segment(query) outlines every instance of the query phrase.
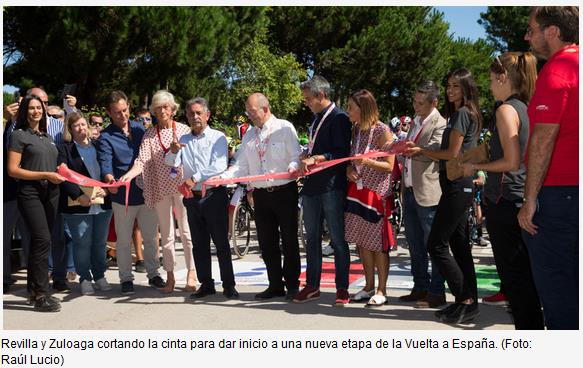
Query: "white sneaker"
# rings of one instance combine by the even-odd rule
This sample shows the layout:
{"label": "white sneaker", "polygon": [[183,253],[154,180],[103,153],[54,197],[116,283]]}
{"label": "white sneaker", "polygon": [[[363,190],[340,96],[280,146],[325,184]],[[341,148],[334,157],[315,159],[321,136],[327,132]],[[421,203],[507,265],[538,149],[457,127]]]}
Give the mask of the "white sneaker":
{"label": "white sneaker", "polygon": [[334,254],[334,250],[330,244],[327,244],[322,250],[322,254],[325,256],[329,256]]}
{"label": "white sneaker", "polygon": [[105,277],[95,281],[95,283],[96,287],[101,290],[104,291],[108,291],[112,290],[112,286],[108,283]]}
{"label": "white sneaker", "polygon": [[490,245],[490,241],[489,241],[483,237],[482,236],[479,240],[479,245],[485,247]]}
{"label": "white sneaker", "polygon": [[81,293],[84,295],[91,295],[95,293],[94,289],[91,282],[92,281],[84,280],[81,283]]}

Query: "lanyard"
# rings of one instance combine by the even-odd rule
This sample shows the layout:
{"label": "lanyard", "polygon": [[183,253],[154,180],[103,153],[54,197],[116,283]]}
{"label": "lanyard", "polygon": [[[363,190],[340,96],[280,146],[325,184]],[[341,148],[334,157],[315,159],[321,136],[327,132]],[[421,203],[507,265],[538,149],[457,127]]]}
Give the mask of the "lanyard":
{"label": "lanyard", "polygon": [[263,141],[260,138],[260,130],[262,129],[255,129],[255,143],[259,157],[260,161],[260,165],[263,166],[263,159],[265,156],[267,150],[273,124],[273,122],[271,123],[269,127],[265,138]]}
{"label": "lanyard", "polygon": [[335,107],[335,103],[332,103],[331,106],[321,119],[319,124],[315,132],[314,131],[314,126],[316,122],[317,119],[314,120],[310,129],[310,140],[308,146],[308,154],[311,155],[315,142],[318,133],[324,122],[324,121]]}
{"label": "lanyard", "polygon": [[[376,125],[376,122],[374,126],[373,124],[369,129],[369,132],[368,141],[363,153],[364,154],[368,153],[370,149],[371,143],[372,143],[373,131]],[[358,153],[362,131],[359,129],[357,138],[355,146],[355,154],[357,154]],[[359,176],[362,169],[362,165],[355,165],[356,170]]]}
{"label": "lanyard", "polygon": [[[157,131],[157,135],[159,143],[165,155],[170,149],[170,147],[165,147],[162,141],[160,133],[160,128],[158,124],[156,127]],[[177,141],[176,130],[176,125],[175,121],[172,121],[173,136],[176,141]]]}

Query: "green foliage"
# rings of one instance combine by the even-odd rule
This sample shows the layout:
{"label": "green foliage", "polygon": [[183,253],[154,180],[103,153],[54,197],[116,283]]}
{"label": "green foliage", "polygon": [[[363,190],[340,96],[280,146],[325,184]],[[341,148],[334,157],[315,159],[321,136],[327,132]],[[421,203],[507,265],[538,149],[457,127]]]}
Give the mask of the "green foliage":
{"label": "green foliage", "polygon": [[100,102],[113,89],[121,89],[130,92],[132,101],[139,105],[147,104],[147,100],[157,89],[170,89],[178,96],[190,97],[196,95],[210,96],[213,85],[204,83],[205,79],[212,75],[227,61],[229,52],[235,53],[250,40],[257,29],[264,28],[266,21],[263,8],[251,7],[240,8],[236,7],[6,7],[4,27],[4,56],[20,54],[16,63],[4,68],[6,83],[20,85],[21,78],[25,76],[44,86],[47,91],[57,91],[65,82],[78,84],[77,96],[80,103],[91,105]]}
{"label": "green foliage", "polygon": [[481,13],[479,23],[484,27],[488,35],[487,38],[494,48],[501,53],[507,51],[525,51],[529,49],[529,44],[524,39],[525,32],[528,25],[528,21],[530,8],[522,6],[506,6],[502,7],[488,7],[487,13]]}
{"label": "green foliage", "polygon": [[451,40],[442,14],[430,7],[139,7],[4,7],[4,58],[15,62],[4,66],[4,83],[20,86],[22,91],[37,85],[45,88],[52,100],[65,83],[76,83],[78,103],[87,112],[103,104],[104,97],[114,88],[128,92],[132,106],[147,106],[152,95],[159,89],[169,89],[181,104],[195,96],[205,97],[209,101],[213,126],[223,128],[230,136],[236,136],[232,115],[243,113],[246,96],[254,92],[262,92],[269,98],[274,114],[294,122],[302,134],[311,120],[311,113],[301,105],[301,94],[297,84],[313,74],[321,74],[329,80],[334,88],[333,99],[342,106],[353,91],[366,88],[375,95],[383,117],[413,113],[410,99],[415,86],[426,78],[440,83],[449,71],[462,66],[472,71],[479,86],[482,107],[487,110],[493,103],[488,91],[488,67],[494,50],[526,50],[528,46],[522,41],[528,17],[528,7],[489,7],[480,21],[488,33],[488,41]]}
{"label": "green foliage", "polygon": [[489,43],[484,40],[480,39],[473,43],[467,39],[458,39],[452,45],[451,50],[452,60],[451,58],[452,70],[463,67],[471,71],[478,87],[480,107],[484,115],[484,121],[488,122],[490,118],[490,111],[492,110],[494,103],[490,90],[489,68],[493,57],[494,49]]}
{"label": "green foliage", "polygon": [[412,112],[411,95],[416,85],[424,79],[440,80],[449,69],[449,48],[451,41],[447,33],[448,27],[443,20],[441,13],[433,11],[430,7],[337,7],[316,8],[274,8],[272,19],[272,43],[282,50],[290,50],[308,67],[327,78],[335,90],[334,99],[341,104],[345,104],[349,95],[355,91],[364,88],[370,90],[376,97],[382,116],[399,115]]}
{"label": "green foliage", "polygon": [[212,128],[223,132],[226,136],[231,138],[236,139],[238,138],[237,127],[235,123],[232,123],[227,120],[227,121],[223,120],[219,120],[218,118],[211,116],[209,123],[209,124]]}
{"label": "green foliage", "polygon": [[14,101],[14,97],[12,93],[9,93],[4,91],[3,94],[3,104],[6,105],[12,104],[12,103],[16,101]]}

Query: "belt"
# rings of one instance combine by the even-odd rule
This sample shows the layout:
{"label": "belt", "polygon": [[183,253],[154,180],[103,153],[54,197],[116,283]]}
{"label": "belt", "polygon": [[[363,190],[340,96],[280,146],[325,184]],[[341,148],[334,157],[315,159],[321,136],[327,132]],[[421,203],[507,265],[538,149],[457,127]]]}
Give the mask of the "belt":
{"label": "belt", "polygon": [[[218,189],[222,188],[220,185],[219,187],[207,188],[206,191],[206,195],[207,195]],[[194,196],[202,197],[202,191],[194,190],[192,190]]]}
{"label": "belt", "polygon": [[292,187],[295,183],[295,181],[294,181],[289,182],[289,183],[278,186],[274,186],[262,188],[255,188],[255,190],[261,190],[269,192],[273,192],[285,189]]}

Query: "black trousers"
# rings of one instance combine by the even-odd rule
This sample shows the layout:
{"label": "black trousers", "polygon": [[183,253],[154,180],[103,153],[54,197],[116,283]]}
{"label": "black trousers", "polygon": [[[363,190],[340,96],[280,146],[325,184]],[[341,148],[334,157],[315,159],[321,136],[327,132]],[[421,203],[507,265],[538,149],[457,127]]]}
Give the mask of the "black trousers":
{"label": "black trousers", "polygon": [[[440,172],[440,182],[442,193],[436,212],[428,240],[428,250],[433,264],[437,264],[438,268],[448,284],[450,290],[455,297],[456,302],[461,302],[472,297],[477,303],[477,280],[467,232],[467,220],[468,210],[473,199],[472,190],[473,186],[471,178],[463,178],[453,182],[447,179],[445,172]],[[449,252],[450,248],[453,256]]]}
{"label": "black trousers", "polygon": [[31,295],[36,296],[48,293],[49,289],[48,266],[48,258],[51,245],[51,234],[58,209],[59,195],[59,187],[45,180],[41,181],[20,181],[18,189],[17,202],[20,213],[23,218],[30,233],[31,240],[27,271],[27,288]]}
{"label": "black trousers", "polygon": [[[297,184],[293,182],[282,189],[270,192],[264,189],[254,189],[253,194],[255,206],[255,220],[260,248],[267,270],[270,288],[277,289],[283,289],[285,279],[285,287],[289,290],[299,289],[300,263],[298,236],[298,201]],[[283,250],[283,268],[281,257]],[[280,234],[282,247],[280,251]]]}
{"label": "black trousers", "polygon": [[516,329],[544,329],[544,320],[539,297],[533,279],[528,251],[522,237],[521,230],[517,218],[519,210],[513,202],[501,198],[497,204],[488,200],[487,226],[493,250],[497,270],[509,301]]}
{"label": "black trousers", "polygon": [[204,198],[196,195],[192,198],[183,200],[187,213],[189,226],[193,239],[193,256],[196,268],[197,276],[203,287],[214,287],[214,281],[212,274],[210,244],[211,238],[215,245],[219,264],[221,278],[223,287],[234,286],[235,282],[230,247],[228,239],[228,197],[225,187],[219,187],[209,192]]}

